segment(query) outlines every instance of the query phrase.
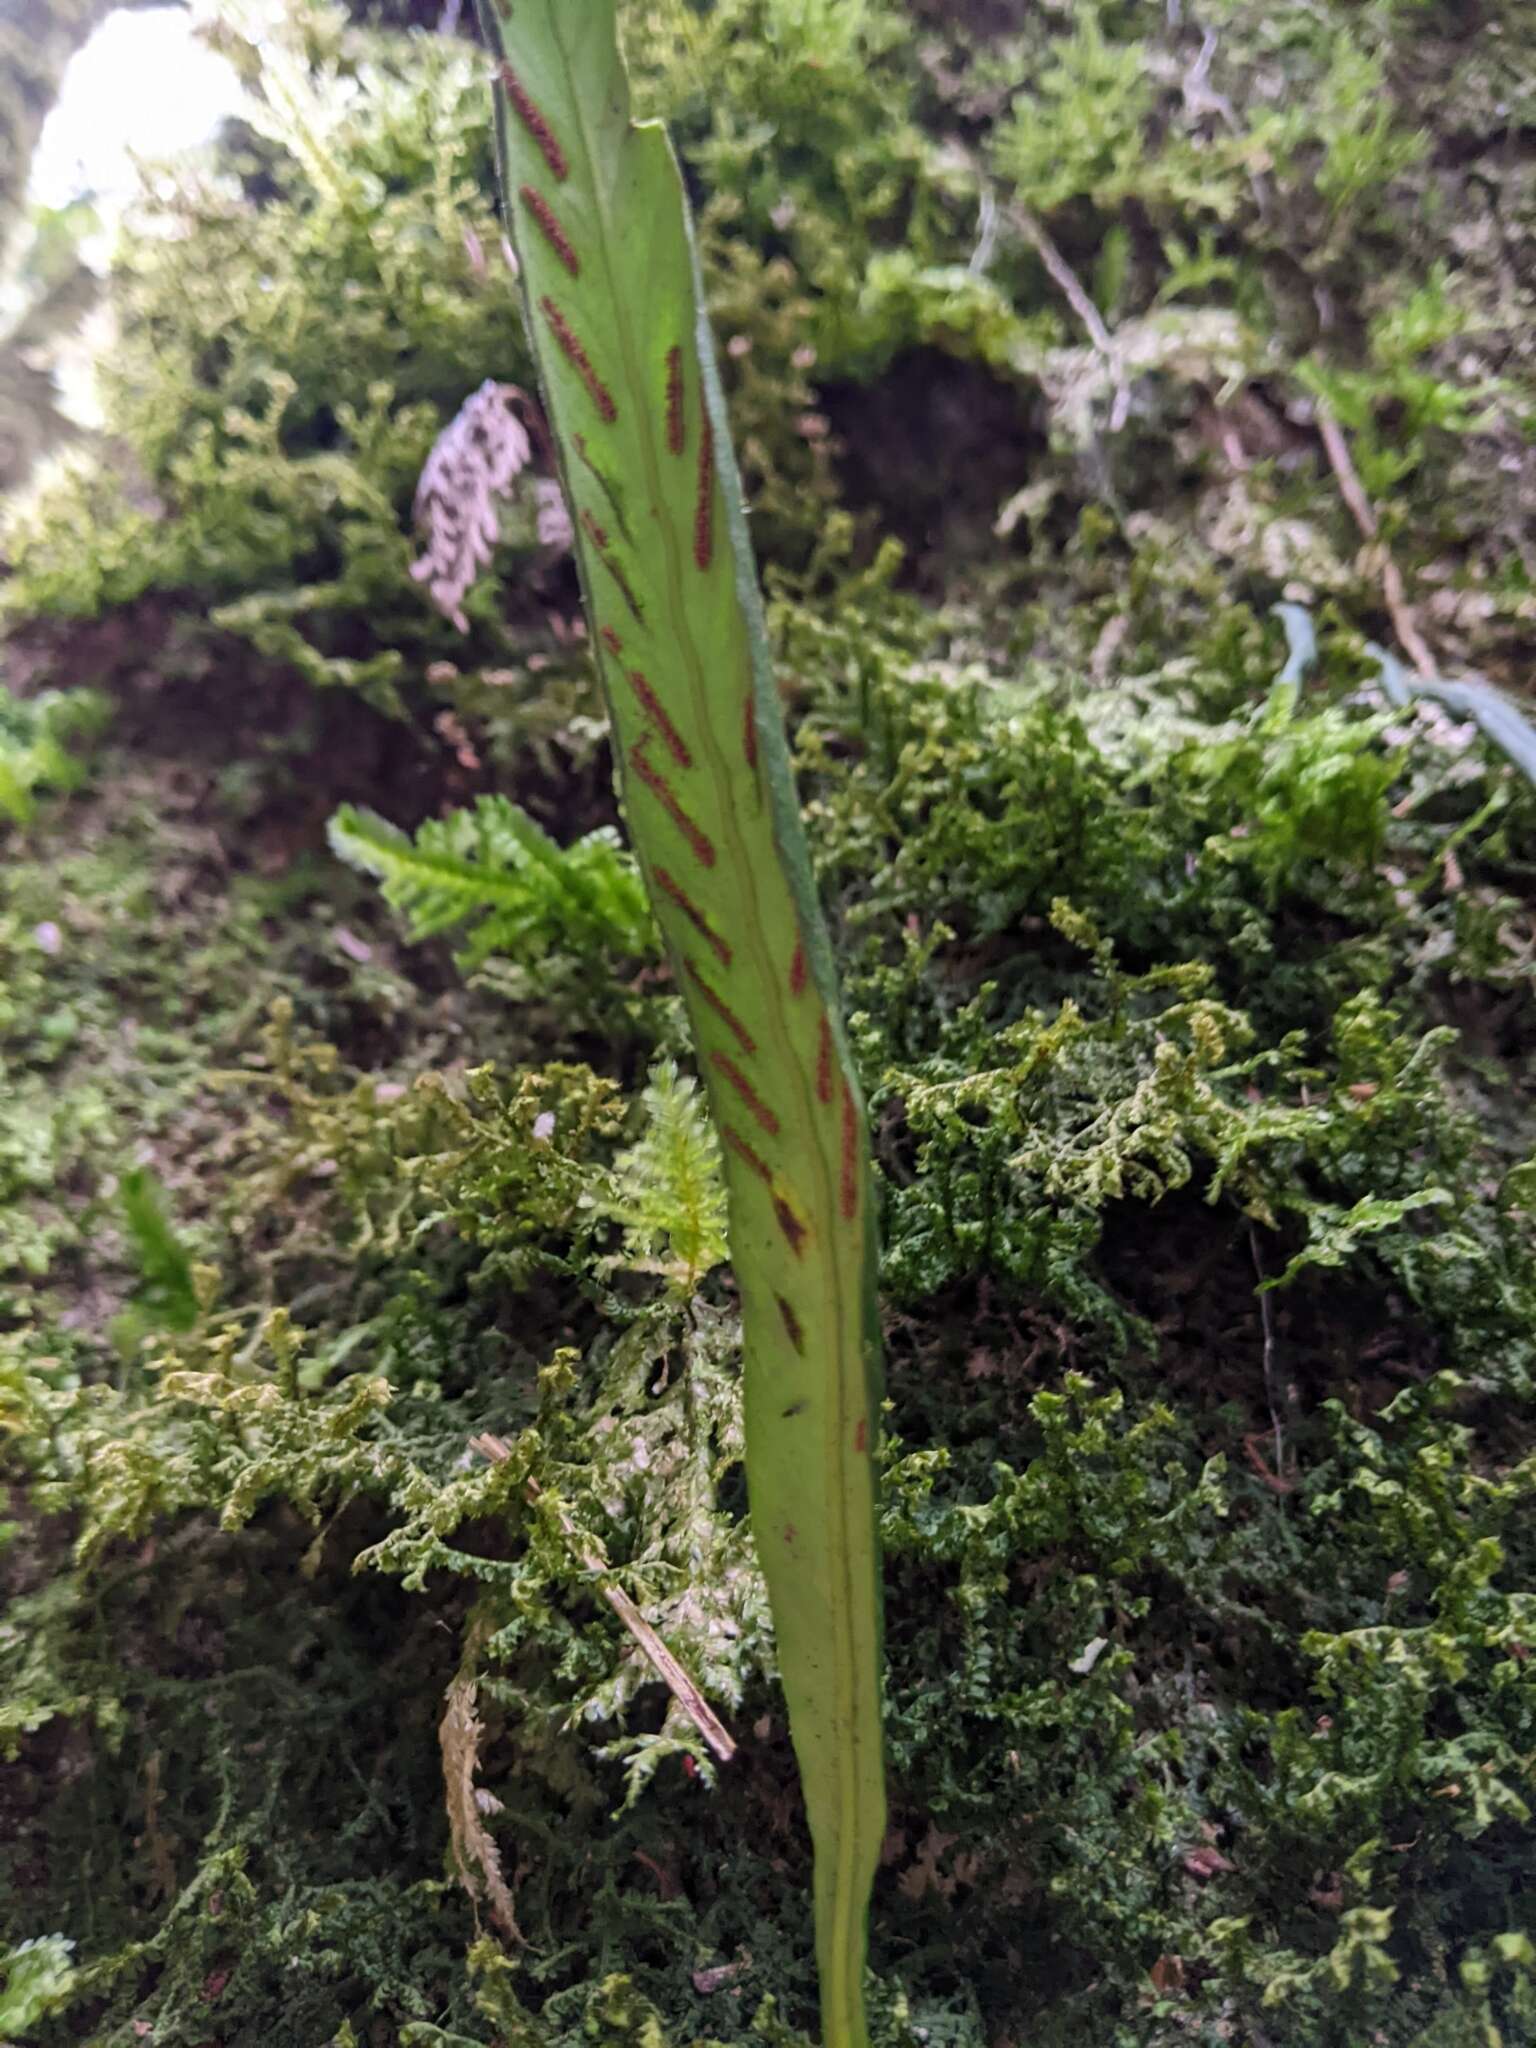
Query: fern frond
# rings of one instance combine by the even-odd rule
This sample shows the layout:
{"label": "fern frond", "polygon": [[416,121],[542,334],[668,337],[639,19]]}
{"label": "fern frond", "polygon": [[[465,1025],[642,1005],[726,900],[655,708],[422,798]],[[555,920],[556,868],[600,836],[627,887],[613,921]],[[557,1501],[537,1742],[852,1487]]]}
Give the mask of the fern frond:
{"label": "fern frond", "polygon": [[122,1175],[119,1192],[126,1238],[142,1278],[137,1303],[141,1312],[157,1326],[180,1333],[192,1329],[199,1313],[196,1273],[192,1258],[169,1213],[165,1188],[147,1168],[136,1168]]}
{"label": "fern frond", "polygon": [[492,953],[525,963],[561,950],[581,955],[647,955],[655,949],[654,926],[634,863],[610,828],[599,828],[567,848],[560,847],[528,815],[504,796],[484,795],[475,806],[423,824],[414,838],[370,811],[344,805],[329,822],[330,845],[340,858],[381,882],[385,899],[403,918],[412,940],[465,929],[459,959],[467,970],[480,966]]}
{"label": "fern frond", "polygon": [[641,1100],[647,1124],[638,1142],[618,1157],[614,1170],[618,1196],[611,1213],[625,1225],[625,1263],[636,1269],[662,1272],[691,1295],[702,1277],[727,1257],[726,1206],[719,1147],[695,1079],[680,1074],[672,1060],[661,1060],[653,1070]]}

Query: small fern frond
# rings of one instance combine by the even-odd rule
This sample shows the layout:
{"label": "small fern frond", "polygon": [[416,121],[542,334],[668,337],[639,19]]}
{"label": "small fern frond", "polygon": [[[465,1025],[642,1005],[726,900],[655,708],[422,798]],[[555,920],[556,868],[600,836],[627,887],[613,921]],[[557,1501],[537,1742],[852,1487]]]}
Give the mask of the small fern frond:
{"label": "small fern frond", "polygon": [[662,1273],[690,1295],[704,1275],[727,1256],[725,1195],[719,1147],[695,1079],[681,1074],[671,1060],[663,1060],[654,1067],[641,1100],[647,1123],[639,1140],[617,1158],[613,1173],[618,1194],[611,1213],[625,1226],[625,1264],[633,1269]]}
{"label": "small fern frond", "polygon": [[635,865],[611,829],[601,827],[566,849],[559,846],[519,807],[503,796],[483,795],[474,806],[425,823],[413,838],[370,811],[344,805],[328,826],[331,847],[343,860],[380,881],[386,901],[401,915],[412,940],[464,929],[460,965],[472,971],[494,953],[524,964],[560,951],[583,955],[649,955],[655,948],[654,927]]}
{"label": "small fern frond", "polygon": [[142,1279],[135,1306],[150,1325],[177,1332],[190,1331],[197,1322],[199,1310],[196,1268],[170,1213],[165,1188],[148,1168],[136,1168],[121,1175],[119,1194],[126,1239]]}

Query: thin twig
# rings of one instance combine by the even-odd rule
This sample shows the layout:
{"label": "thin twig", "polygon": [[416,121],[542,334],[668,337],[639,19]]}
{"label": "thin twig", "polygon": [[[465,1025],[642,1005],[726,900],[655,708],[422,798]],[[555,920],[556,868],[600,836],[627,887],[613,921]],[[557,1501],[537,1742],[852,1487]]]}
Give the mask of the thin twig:
{"label": "thin twig", "polygon": [[1216,113],[1229,128],[1238,127],[1237,119],[1230,100],[1213,89],[1208,83],[1212,63],[1218,47],[1216,31],[1208,29],[1204,31],[1200,53],[1182,80],[1182,93],[1186,109],[1195,119],[1206,113]]}
{"label": "thin twig", "polygon": [[1256,1230],[1251,1224],[1248,1233],[1252,1260],[1261,1285],[1257,1293],[1260,1312],[1263,1344],[1262,1354],[1264,1381],[1274,1440],[1277,1478],[1284,1478],[1285,1450],[1281,1416],[1283,1404],[1278,1393],[1275,1374],[1276,1356],[1275,1336],[1270,1296],[1262,1284],[1266,1278]]}
{"label": "thin twig", "polygon": [[978,207],[978,238],[968,265],[968,271],[971,276],[984,277],[989,269],[995,253],[999,212],[995,192],[991,184],[983,180],[980,187]]}
{"label": "thin twig", "polygon": [[1129,412],[1130,394],[1119,353],[1097,307],[1041,222],[1027,206],[1016,200],[1010,208],[1010,217],[1036,253],[1083,326],[1095,350],[1103,356],[1110,372],[1114,393],[1108,425],[1111,432],[1118,432],[1124,425]]}
{"label": "thin twig", "polygon": [[[558,1511],[560,1524],[585,1568],[594,1575],[606,1599],[719,1761],[729,1763],[736,1753],[736,1745],[690,1676],[631,1600],[615,1582],[603,1560],[582,1546],[576,1528],[563,1510]],[[505,1441],[488,1433],[470,1439],[470,1448],[492,1463],[504,1463],[511,1454]],[[531,1477],[526,1483],[529,1499],[536,1499],[543,1491]]]}
{"label": "thin twig", "polygon": [[1319,432],[1342,497],[1364,539],[1375,546],[1380,562],[1380,576],[1383,598],[1399,642],[1421,677],[1434,678],[1439,670],[1419,631],[1400,571],[1380,535],[1379,520],[1355,469],[1344,432],[1329,408],[1320,404],[1316,410]]}
{"label": "thin twig", "polygon": [[1115,353],[1110,335],[1096,306],[1040,221],[1023,203],[1015,200],[1010,209],[1011,216],[1020,231],[1035,249],[1047,271],[1066,298],[1098,350],[1114,363]]}

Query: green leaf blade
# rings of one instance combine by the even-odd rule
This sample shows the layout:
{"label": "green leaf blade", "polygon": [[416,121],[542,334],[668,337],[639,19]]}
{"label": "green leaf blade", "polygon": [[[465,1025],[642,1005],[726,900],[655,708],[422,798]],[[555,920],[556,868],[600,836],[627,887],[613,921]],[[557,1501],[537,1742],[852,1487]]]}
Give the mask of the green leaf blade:
{"label": "green leaf blade", "polygon": [[612,0],[487,0],[481,11],[500,77],[497,115],[507,213],[521,268],[527,317],[560,457],[633,843],[683,992],[726,1165],[732,1260],[743,1303],[748,1489],[816,1853],[816,1914],[825,2039],[840,2046],[864,2042],[863,1979],[868,1895],[884,1829],[874,1445],[879,1416],[871,1206],[864,1114],[841,1031],[831,958],[815,895],[763,633],[756,579],[678,168],[662,129],[632,125]]}

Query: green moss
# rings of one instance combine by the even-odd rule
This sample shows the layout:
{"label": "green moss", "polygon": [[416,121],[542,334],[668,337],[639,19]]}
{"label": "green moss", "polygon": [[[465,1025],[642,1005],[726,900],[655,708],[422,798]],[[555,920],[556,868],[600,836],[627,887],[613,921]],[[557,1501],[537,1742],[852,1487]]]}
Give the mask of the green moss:
{"label": "green moss", "polygon": [[[1504,1003],[1532,801],[1508,767],[1449,748],[1429,715],[1398,732],[1332,690],[1244,708],[1217,671],[1068,714],[1052,684],[926,664],[844,602],[778,614],[808,697],[799,733],[813,835],[839,918],[881,1138],[893,1359],[887,1505],[896,1833],[877,1917],[881,1968],[930,2029],[1030,2022],[1041,2039],[1156,2039],[1161,2003],[1207,2029],[1231,1999],[1332,2048],[1388,2023],[1403,2043],[1525,1996],[1512,1920],[1530,1789],[1523,1649],[1533,1275],[1520,1153],[1467,1112],[1498,1064],[1470,1066],[1436,1013],[1449,982]],[[19,1847],[55,1873],[28,1907],[81,1943],[78,1992],[105,2041],[136,2019],[193,2042],[216,1981],[230,2039],[384,2023],[402,2039],[489,2039],[458,1961],[470,1904],[445,1877],[434,1724],[467,1631],[482,1723],[476,1776],[529,1944],[505,1986],[529,2038],[558,2042],[606,2025],[698,2038],[693,1971],[723,1971],[714,2035],[744,2040],[766,1992],[800,2010],[810,1959],[786,1946],[802,1862],[761,1594],[740,1516],[733,1310],[720,1275],[715,1165],[692,1098],[664,1069],[646,1097],[576,1061],[454,1074],[426,1035],[372,1068],[247,1009],[224,1023],[223,1135],[178,1194],[225,1273],[188,1333],[145,1340],[109,1385],[97,1336],[15,1332],[5,1399],[35,1506],[71,1518],[76,1560],[14,1606],[7,1641],[17,1742],[86,1741],[94,1766]],[[599,1554],[748,1743],[710,1795],[710,1757],[590,1583]],[[64,1841],[109,1858],[84,1925]],[[1458,926],[1456,895],[1506,904],[1495,925]],[[190,1667],[160,1671],[173,1628],[193,1629]],[[108,1846],[135,1812],[142,1848],[121,1865]],[[280,1644],[271,1698],[242,1678]],[[486,1428],[509,1446],[501,1464],[465,1455]],[[94,884],[110,902],[125,882],[98,849]],[[86,1044],[108,1012],[81,987]],[[29,1053],[36,995],[12,1026]]]}

